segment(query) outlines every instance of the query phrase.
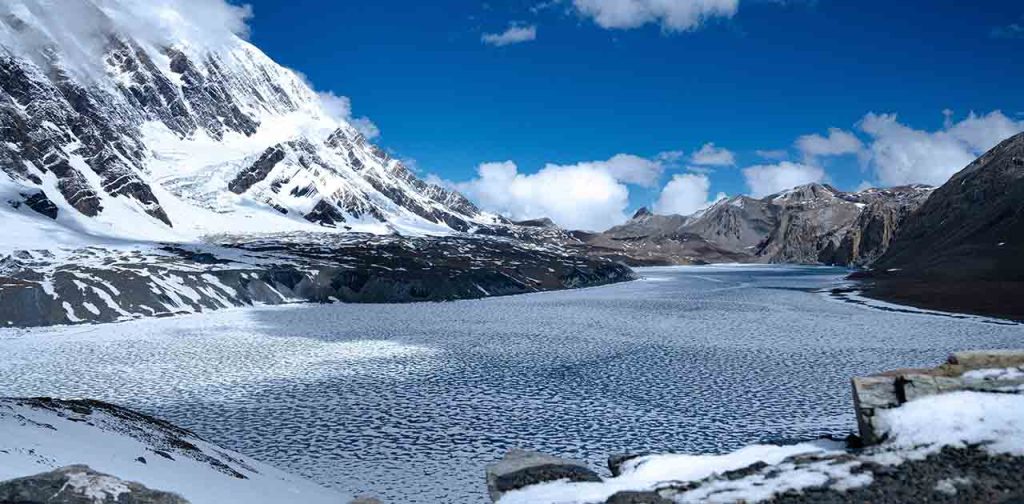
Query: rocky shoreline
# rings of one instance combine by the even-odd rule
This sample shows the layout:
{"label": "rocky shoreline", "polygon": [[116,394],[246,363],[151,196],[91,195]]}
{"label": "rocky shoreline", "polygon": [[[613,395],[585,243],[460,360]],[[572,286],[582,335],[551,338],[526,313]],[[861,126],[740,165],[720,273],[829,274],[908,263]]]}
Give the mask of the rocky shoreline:
{"label": "rocky shoreline", "polygon": [[883,271],[858,271],[848,277],[857,282],[857,289],[861,295],[876,300],[918,308],[953,313],[961,313],[1024,322],[1024,304],[1019,301],[1024,298],[1024,281],[1008,281],[921,279],[900,277]]}
{"label": "rocky shoreline", "polygon": [[1019,477],[1024,466],[1024,351],[958,352],[938,368],[901,370],[851,380],[859,431],[842,443],[826,439],[786,446],[755,445],[727,455],[611,455],[607,461],[612,477],[605,479],[584,463],[516,449],[485,470],[490,497],[497,503],[662,504],[677,502],[872,503],[940,502],[1009,503],[1024,500],[1024,481]]}

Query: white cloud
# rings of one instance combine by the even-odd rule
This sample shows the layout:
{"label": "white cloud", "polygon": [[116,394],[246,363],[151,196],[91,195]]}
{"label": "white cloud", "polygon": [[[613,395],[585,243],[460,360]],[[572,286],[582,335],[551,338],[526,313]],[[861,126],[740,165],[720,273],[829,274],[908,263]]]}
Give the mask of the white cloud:
{"label": "white cloud", "polygon": [[948,112],[945,126],[940,130],[932,132],[914,129],[899,122],[895,114],[867,114],[859,124],[860,129],[873,138],[868,147],[867,160],[881,185],[888,186],[916,183],[940,185],[983,153],[1004,139],[1024,130],[1024,121],[1013,121],[998,110],[981,116],[972,113],[960,122],[954,122]]}
{"label": "white cloud", "polygon": [[691,163],[702,166],[731,166],[735,165],[735,156],[733,152],[727,149],[716,147],[714,143],[706,143],[696,152],[691,155]]}
{"label": "white cloud", "polygon": [[[710,180],[706,175],[690,173],[686,174],[677,174],[666,184],[654,206],[654,212],[658,214],[670,214],[689,215],[710,205],[714,202],[709,200],[710,188]],[[720,194],[718,198],[725,197]]]}
{"label": "white cloud", "polygon": [[587,163],[565,166],[549,164],[535,174],[519,173],[516,164],[510,161],[481,164],[478,168],[478,177],[470,181],[457,184],[457,188],[475,201],[484,209],[498,213],[514,220],[549,217],[561,226],[572,229],[601,230],[626,220],[625,210],[628,204],[629,189],[608,171]]}
{"label": "white cloud", "polygon": [[752,197],[759,198],[800,185],[826,180],[826,174],[821,167],[784,161],[773,165],[756,165],[744,169],[743,174]]}
{"label": "white cloud", "polygon": [[796,142],[796,147],[804,154],[805,162],[812,162],[818,156],[835,156],[860,153],[864,147],[863,142],[852,133],[838,128],[829,128],[829,133],[827,137],[817,134],[810,134],[799,137]]}
{"label": "white cloud", "polygon": [[649,23],[659,23],[664,31],[671,32],[691,31],[698,28],[707,20],[717,17],[731,18],[738,10],[739,0],[573,0],[573,4],[579,13],[594,20],[600,26],[607,29],[630,29],[639,27]]}
{"label": "white cloud", "polygon": [[648,187],[652,187],[656,185],[664,169],[664,165],[671,157],[660,154],[653,160],[629,154],[618,154],[606,161],[594,161],[580,163],[576,166],[587,167],[599,170],[605,170],[618,181]]}
{"label": "white cloud", "polygon": [[374,139],[380,135],[380,130],[368,117],[352,117],[351,99],[345,96],[336,95],[332,92],[317,92],[322,107],[327,114],[335,120],[349,123],[367,139]]}
{"label": "white cloud", "polygon": [[486,33],[481,36],[481,41],[486,44],[500,47],[503,46],[536,40],[537,32],[536,26],[517,26],[513,25],[508,27],[503,33]]}

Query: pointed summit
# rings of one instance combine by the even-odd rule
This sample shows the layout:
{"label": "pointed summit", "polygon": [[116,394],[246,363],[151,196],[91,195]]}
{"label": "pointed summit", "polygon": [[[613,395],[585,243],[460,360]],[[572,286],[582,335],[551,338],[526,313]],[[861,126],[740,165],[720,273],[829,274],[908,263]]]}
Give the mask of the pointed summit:
{"label": "pointed summit", "polygon": [[632,217],[632,220],[640,219],[640,218],[652,216],[654,214],[646,207],[642,207],[636,211]]}

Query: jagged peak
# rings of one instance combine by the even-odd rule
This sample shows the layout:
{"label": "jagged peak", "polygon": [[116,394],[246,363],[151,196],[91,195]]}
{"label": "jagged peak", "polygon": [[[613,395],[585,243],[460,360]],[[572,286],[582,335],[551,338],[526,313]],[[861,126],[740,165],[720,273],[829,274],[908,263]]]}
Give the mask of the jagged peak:
{"label": "jagged peak", "polygon": [[634,214],[631,219],[634,220],[646,217],[652,216],[653,214],[645,205],[637,210]]}

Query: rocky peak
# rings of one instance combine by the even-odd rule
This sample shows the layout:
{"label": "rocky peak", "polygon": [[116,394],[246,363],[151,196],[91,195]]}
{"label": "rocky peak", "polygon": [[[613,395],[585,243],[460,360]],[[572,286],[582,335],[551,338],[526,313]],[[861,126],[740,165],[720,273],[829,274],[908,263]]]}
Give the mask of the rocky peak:
{"label": "rocky peak", "polygon": [[638,209],[631,218],[631,220],[636,220],[652,216],[653,214],[646,206]]}

